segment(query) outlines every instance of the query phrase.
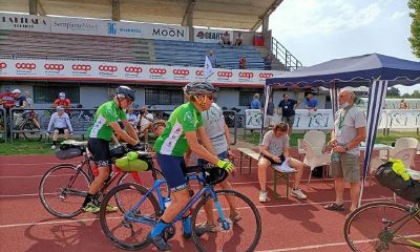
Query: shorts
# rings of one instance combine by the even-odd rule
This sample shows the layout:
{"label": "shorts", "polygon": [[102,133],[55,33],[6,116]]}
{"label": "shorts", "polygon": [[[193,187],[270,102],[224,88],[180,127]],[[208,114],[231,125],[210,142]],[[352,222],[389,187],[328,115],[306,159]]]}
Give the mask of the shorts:
{"label": "shorts", "polygon": [[263,154],[261,154],[259,158],[259,159],[263,157],[267,159],[271,162],[271,165],[281,165],[285,160],[285,158],[283,154],[282,153],[279,157],[281,161],[280,163],[276,163],[272,158],[267,156]]}
{"label": "shorts", "polygon": [[295,119],[295,115],[291,115],[293,116],[282,116],[282,122],[284,122],[288,123],[289,127],[292,127],[294,123]]}
{"label": "shorts", "polygon": [[104,139],[93,138],[89,138],[88,141],[88,146],[87,146],[92,156],[94,163],[99,167],[109,167],[111,163],[111,157],[109,147],[109,141],[103,140]]}
{"label": "shorts", "polygon": [[[228,152],[226,151],[223,152],[218,154],[219,159],[226,160],[224,159],[228,159]],[[204,165],[210,163],[205,160],[200,158],[197,160],[197,164],[200,165]]]}
{"label": "shorts", "polygon": [[68,129],[66,128],[54,128],[54,132],[56,129],[58,132],[58,134],[64,134],[65,133],[65,129]]}
{"label": "shorts", "polygon": [[334,177],[339,178],[344,178],[345,182],[355,183],[360,182],[360,162],[359,157],[360,156],[346,153],[340,153],[339,156],[339,160],[337,161],[332,161],[331,163],[332,173]]}
{"label": "shorts", "polygon": [[182,169],[187,166],[183,157],[178,157],[167,155],[163,155],[158,153],[156,154],[158,163],[166,181],[170,189],[174,191],[178,191],[183,190],[187,188],[187,179]]}

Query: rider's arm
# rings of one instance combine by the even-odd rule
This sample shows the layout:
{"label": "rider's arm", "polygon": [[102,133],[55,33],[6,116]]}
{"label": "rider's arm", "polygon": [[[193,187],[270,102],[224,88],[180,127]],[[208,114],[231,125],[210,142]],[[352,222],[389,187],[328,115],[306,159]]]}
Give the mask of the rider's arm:
{"label": "rider's arm", "polygon": [[128,120],[122,120],[122,122],[129,136],[134,139],[138,141],[139,141],[138,136],[135,130],[131,124],[130,124]]}
{"label": "rider's arm", "polygon": [[217,154],[215,151],[210,139],[209,138],[205,130],[205,128],[206,127],[202,126],[197,129],[197,134],[203,146],[210,152],[214,155],[218,155]]}
{"label": "rider's arm", "polygon": [[214,155],[207,150],[201,145],[198,142],[197,138],[196,131],[187,131],[189,132],[185,132],[185,135],[190,149],[194,151],[197,155],[209,162],[213,164],[217,164],[218,160],[217,156]]}
{"label": "rider's arm", "polygon": [[139,142],[138,140],[131,137],[121,128],[117,121],[113,121],[115,122],[110,122],[109,125],[113,130],[115,134],[119,137],[124,141],[129,144],[133,145],[137,145]]}

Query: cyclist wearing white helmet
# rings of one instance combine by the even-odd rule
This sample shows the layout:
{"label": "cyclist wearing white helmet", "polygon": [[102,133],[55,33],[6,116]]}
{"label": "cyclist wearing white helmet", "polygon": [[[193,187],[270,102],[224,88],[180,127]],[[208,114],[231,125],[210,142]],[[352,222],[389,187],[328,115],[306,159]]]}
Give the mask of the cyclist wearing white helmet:
{"label": "cyclist wearing white helmet", "polygon": [[[83,204],[83,209],[87,212],[95,213],[99,212],[100,208],[98,203],[93,202],[98,191],[102,188],[104,181],[108,178],[110,170],[110,155],[109,144],[112,139],[114,133],[121,139],[127,143],[133,145],[139,144],[139,139],[134,129],[128,121],[124,110],[128,108],[132,104],[135,99],[135,95],[133,90],[126,86],[121,86],[116,89],[116,93],[114,99],[103,104],[98,108],[94,117],[93,124],[88,130],[88,148],[99,171],[99,175],[95,177],[89,188],[86,198]],[[107,206],[107,211],[116,211],[117,208],[111,205]],[[126,131],[121,128],[118,121],[121,121]]]}
{"label": "cyclist wearing white helmet", "polygon": [[66,98],[66,96],[64,92],[60,92],[59,95],[59,96],[54,102],[52,106],[54,108],[58,107],[56,106],[61,106],[61,107],[65,108],[65,112],[70,116],[70,111],[71,103],[70,99]]}
{"label": "cyclist wearing white helmet", "polygon": [[[185,207],[188,202],[190,197],[186,179],[182,168],[186,166],[184,156],[189,148],[194,151],[198,156],[213,164],[230,172],[235,168],[232,163],[221,160],[215,154],[214,150],[204,128],[201,112],[209,109],[213,101],[213,96],[216,90],[211,83],[205,82],[194,82],[187,85],[184,89],[189,101],[175,109],[170,116],[167,122],[165,129],[156,141],[154,148],[156,152],[157,160],[169,187],[171,188],[171,193],[172,203],[165,211],[160,220],[150,232],[147,238],[160,250],[168,250],[171,248],[162,237],[162,233],[179,212]],[[191,220],[189,216],[185,216],[183,220],[183,231],[186,238],[191,237]],[[199,144],[198,139],[199,137],[203,145]]]}

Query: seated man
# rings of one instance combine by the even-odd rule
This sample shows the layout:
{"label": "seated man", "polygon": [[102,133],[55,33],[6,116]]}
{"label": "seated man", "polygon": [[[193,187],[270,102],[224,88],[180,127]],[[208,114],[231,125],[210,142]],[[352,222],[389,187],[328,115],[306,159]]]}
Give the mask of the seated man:
{"label": "seated man", "polygon": [[64,138],[67,140],[69,136],[69,133],[72,133],[73,131],[68,114],[64,112],[64,107],[58,106],[57,108],[57,112],[53,113],[50,119],[48,126],[47,132],[51,132],[53,127],[53,144],[50,149],[55,149],[57,144],[58,135],[60,134],[64,134]]}
{"label": "seated man", "polygon": [[272,130],[268,131],[264,136],[261,146],[261,155],[258,161],[258,178],[260,186],[261,192],[260,190],[259,201],[263,203],[267,202],[266,177],[266,172],[267,168],[274,164],[280,165],[284,162],[288,162],[289,166],[297,170],[294,181],[294,185],[292,189],[292,195],[299,199],[305,199],[308,197],[298,188],[302,175],[304,166],[302,162],[298,160],[291,157],[289,151],[289,138],[288,134],[289,128],[288,123],[280,122],[274,126]]}

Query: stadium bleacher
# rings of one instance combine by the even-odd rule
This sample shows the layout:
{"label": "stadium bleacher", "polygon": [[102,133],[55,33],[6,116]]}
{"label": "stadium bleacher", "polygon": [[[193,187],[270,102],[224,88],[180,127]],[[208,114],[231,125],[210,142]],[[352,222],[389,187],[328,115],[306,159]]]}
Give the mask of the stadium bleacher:
{"label": "stadium bleacher", "polygon": [[224,47],[218,44],[183,41],[153,40],[128,38],[112,37],[91,36],[85,35],[61,34],[20,31],[14,31],[0,30],[0,57],[7,58],[71,60],[82,60],[126,62],[145,64],[179,65],[188,66],[203,66],[206,53],[211,49],[215,52],[216,58],[216,67],[222,68],[235,69],[239,67],[238,63],[239,57],[246,56],[247,60],[247,68],[252,69],[263,69],[264,65],[262,55],[251,45]]}

